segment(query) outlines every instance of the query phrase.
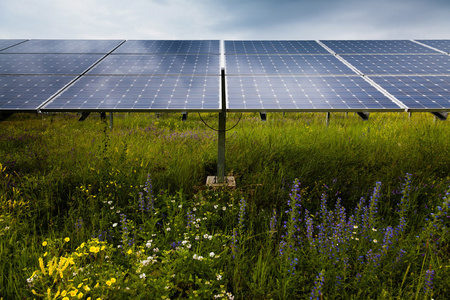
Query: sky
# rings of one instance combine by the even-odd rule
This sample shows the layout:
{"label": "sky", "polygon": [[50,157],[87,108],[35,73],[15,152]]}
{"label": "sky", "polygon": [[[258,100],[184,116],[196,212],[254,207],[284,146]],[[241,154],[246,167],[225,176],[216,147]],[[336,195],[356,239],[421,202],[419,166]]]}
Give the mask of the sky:
{"label": "sky", "polygon": [[271,40],[379,39],[450,39],[450,0],[0,0],[0,39],[166,39]]}

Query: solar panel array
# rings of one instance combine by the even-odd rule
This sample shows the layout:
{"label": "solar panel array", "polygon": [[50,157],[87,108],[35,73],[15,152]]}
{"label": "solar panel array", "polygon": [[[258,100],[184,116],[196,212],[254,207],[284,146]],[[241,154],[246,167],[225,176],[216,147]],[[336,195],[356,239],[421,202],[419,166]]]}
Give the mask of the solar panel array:
{"label": "solar panel array", "polygon": [[75,111],[79,110],[100,111],[146,111],[150,110],[159,111],[169,110],[174,111],[220,111],[220,70],[219,41],[126,41],[92,68],[83,76],[42,108],[43,111]]}
{"label": "solar panel array", "polygon": [[302,41],[225,41],[222,49],[218,40],[16,40],[0,40],[0,112],[40,111],[221,111],[221,55],[225,60],[227,111],[450,111],[450,40],[416,40]]}

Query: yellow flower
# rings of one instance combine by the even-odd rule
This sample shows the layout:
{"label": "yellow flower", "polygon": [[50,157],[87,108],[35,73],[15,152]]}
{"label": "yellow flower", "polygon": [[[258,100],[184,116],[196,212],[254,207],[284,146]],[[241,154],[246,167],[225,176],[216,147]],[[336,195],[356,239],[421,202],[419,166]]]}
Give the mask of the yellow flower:
{"label": "yellow flower", "polygon": [[47,244],[47,241],[44,241],[42,244],[42,246],[45,246],[43,247],[47,246],[48,242]]}
{"label": "yellow flower", "polygon": [[69,300],[69,298],[67,297],[65,297],[61,300]]}
{"label": "yellow flower", "polygon": [[106,281],[106,283],[108,286],[112,286],[110,285],[112,284],[111,281],[107,280],[109,281]]}
{"label": "yellow flower", "polygon": [[75,297],[77,295],[78,291],[78,289],[75,289],[72,291],[68,293],[73,297]]}
{"label": "yellow flower", "polygon": [[97,253],[100,251],[100,248],[95,246],[91,246],[89,250],[90,252]]}
{"label": "yellow flower", "polygon": [[132,254],[132,250],[130,248],[127,252],[127,254]]}
{"label": "yellow flower", "polygon": [[110,279],[112,283],[115,283],[116,281],[116,279],[114,278],[112,278]]}
{"label": "yellow flower", "polygon": [[61,292],[61,296],[64,296],[62,297],[66,296],[67,292],[68,291],[64,290]]}
{"label": "yellow flower", "polygon": [[80,299],[85,295],[81,292],[80,292],[77,297],[79,299]]}
{"label": "yellow flower", "polygon": [[69,236],[68,238],[67,236],[64,240],[65,242],[69,242],[70,240]]}

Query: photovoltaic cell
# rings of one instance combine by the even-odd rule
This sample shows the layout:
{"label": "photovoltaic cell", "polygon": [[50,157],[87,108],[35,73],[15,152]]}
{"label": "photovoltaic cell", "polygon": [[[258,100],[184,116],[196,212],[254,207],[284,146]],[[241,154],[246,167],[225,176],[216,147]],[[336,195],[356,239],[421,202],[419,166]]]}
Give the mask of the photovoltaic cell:
{"label": "photovoltaic cell", "polygon": [[332,55],[226,55],[226,74],[229,75],[353,75],[356,73]]}
{"label": "photovoltaic cell", "polygon": [[153,55],[111,55],[107,57],[88,73],[94,75],[179,75],[219,75],[220,65],[220,59],[219,55],[188,55],[184,54],[174,55],[166,55],[157,54]]}
{"label": "photovoltaic cell", "polygon": [[220,109],[219,87],[220,81],[220,76],[83,76],[65,91],[42,108],[43,111],[62,111],[97,110],[101,111],[110,110],[137,111],[154,110],[158,111],[171,110],[198,110],[212,111]]}
{"label": "photovoltaic cell", "polygon": [[434,75],[441,74],[450,74],[450,56],[441,54],[434,54],[432,55],[341,55],[344,59],[356,68],[362,73],[366,75],[425,75],[430,74]]}
{"label": "photovoltaic cell", "polygon": [[220,41],[216,40],[128,40],[117,49],[113,54],[220,54]]}
{"label": "photovoltaic cell", "polygon": [[420,45],[409,40],[326,40],[320,41],[337,54],[401,54],[399,53],[408,54],[413,54],[438,53],[438,52],[427,47]]}
{"label": "photovoltaic cell", "polygon": [[94,54],[0,54],[0,74],[8,75],[17,74],[63,74],[78,75],[82,73],[86,70],[102,57],[102,55]]}
{"label": "photovoltaic cell", "polygon": [[230,54],[234,55],[239,54],[245,54],[249,55],[254,54],[287,54],[291,55],[302,54],[329,54],[329,52],[319,44],[315,41],[271,41],[268,40],[264,41],[225,41],[225,53],[226,55]]}
{"label": "photovoltaic cell", "polygon": [[1,51],[7,48],[15,45],[25,41],[26,40],[12,39],[0,39],[0,51]]}
{"label": "photovoltaic cell", "polygon": [[450,40],[418,40],[418,42],[422,43],[437,49],[443,51],[447,53],[450,53]]}
{"label": "photovoltaic cell", "polygon": [[345,111],[361,111],[380,110],[393,111],[402,109],[362,78],[358,76],[313,76],[309,77],[301,76],[229,76],[227,80],[227,95],[228,109],[238,111],[252,110],[257,111],[318,111],[328,111],[332,110]]}
{"label": "photovoltaic cell", "polygon": [[4,50],[5,53],[56,53],[63,54],[76,53],[80,54],[84,53],[93,54],[104,54],[109,53],[123,41],[117,40],[30,40],[15,46]]}
{"label": "photovoltaic cell", "polygon": [[375,76],[370,78],[412,110],[450,110],[450,76]]}
{"label": "photovoltaic cell", "polygon": [[30,75],[10,75],[8,76],[0,76],[0,111],[19,111],[36,110],[48,99],[75,78],[74,76]]}

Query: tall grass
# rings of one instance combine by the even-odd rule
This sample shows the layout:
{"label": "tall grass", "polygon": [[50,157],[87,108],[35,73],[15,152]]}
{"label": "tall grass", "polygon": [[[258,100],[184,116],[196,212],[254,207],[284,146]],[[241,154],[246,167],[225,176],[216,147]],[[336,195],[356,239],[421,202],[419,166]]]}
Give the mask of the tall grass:
{"label": "tall grass", "polygon": [[[95,115],[78,123],[72,114],[35,116],[17,115],[0,124],[0,269],[0,296],[5,298],[98,299],[148,298],[149,294],[159,298],[312,299],[392,298],[405,299],[440,298],[450,291],[448,280],[448,192],[450,163],[448,150],[449,126],[447,122],[434,122],[431,116],[417,113],[410,119],[404,114],[373,114],[367,123],[352,115],[333,114],[328,128],[322,114],[270,114],[267,122],[261,122],[254,114],[229,114],[228,124],[240,123],[227,133],[227,170],[236,177],[239,186],[234,191],[204,189],[205,178],[216,173],[217,134],[205,126],[197,115],[191,113],[187,122],[181,122],[178,115],[121,114],[116,116],[113,131]],[[217,117],[212,113],[201,116],[208,125],[216,128]]]}

